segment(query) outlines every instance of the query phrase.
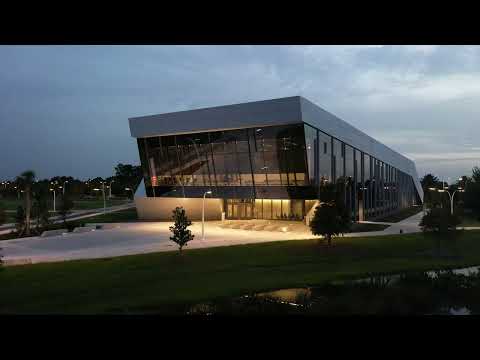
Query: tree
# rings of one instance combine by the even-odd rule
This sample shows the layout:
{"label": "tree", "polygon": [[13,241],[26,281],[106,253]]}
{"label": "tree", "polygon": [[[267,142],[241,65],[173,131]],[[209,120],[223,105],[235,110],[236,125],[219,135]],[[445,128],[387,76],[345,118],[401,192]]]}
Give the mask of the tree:
{"label": "tree", "polygon": [[321,201],[319,206],[315,210],[314,216],[310,223],[310,229],[314,235],[321,235],[326,238],[329,246],[331,246],[332,237],[349,231],[351,227],[351,218],[343,200],[343,187],[333,184],[326,184],[321,186],[320,191],[320,195]]}
{"label": "tree", "polygon": [[191,225],[191,221],[187,217],[185,211],[182,207],[176,207],[173,211],[172,219],[174,220],[174,225],[169,227],[169,230],[174,234],[169,238],[178,245],[181,254],[182,249],[189,241],[193,240],[194,236],[187,228]]}
{"label": "tree", "polygon": [[480,168],[476,166],[472,169],[472,180],[477,183],[480,183]]}
{"label": "tree", "polygon": [[434,187],[438,185],[440,182],[438,178],[432,174],[428,173],[430,174],[426,174],[420,181],[421,184],[424,191],[430,187]]}
{"label": "tree", "polygon": [[30,236],[30,227],[31,205],[31,190],[35,177],[35,173],[31,170],[27,170],[21,174],[18,178],[18,182],[24,190],[25,206],[25,224],[24,231],[26,236]]}
{"label": "tree", "polygon": [[121,189],[122,194],[124,192],[126,187],[136,189],[142,178],[142,171],[141,166],[138,166],[129,164],[125,164],[119,163],[115,168],[115,175],[114,180],[116,181],[112,184],[118,189]]}
{"label": "tree", "polygon": [[433,192],[428,189],[432,188],[436,188],[440,183],[438,177],[434,176],[435,175],[429,173],[424,176],[420,181],[424,194],[424,203],[430,205],[430,207],[433,207],[435,203],[439,202],[439,198],[436,193],[431,193]]}
{"label": "tree", "polygon": [[456,229],[456,226],[460,224],[460,218],[456,215],[451,215],[450,209],[446,208],[432,208],[423,216],[421,221],[419,225],[422,227],[424,234],[431,232],[435,233],[435,238],[437,245],[438,252],[440,253],[441,249],[441,239],[446,238],[448,234]]}
{"label": "tree", "polygon": [[18,205],[15,217],[15,226],[19,237],[22,235],[25,228],[25,222],[26,218],[25,215],[25,211],[23,207],[23,206]]}
{"label": "tree", "polygon": [[49,218],[50,216],[48,206],[46,190],[41,189],[35,192],[33,196],[34,200],[33,206],[32,208],[33,216],[36,220],[36,228],[37,232],[40,232],[40,229],[47,226],[50,222]]}
{"label": "tree", "polygon": [[465,207],[470,209],[479,216],[480,214],[480,168],[474,167],[472,170],[472,176],[470,179],[466,179],[464,187],[465,191],[464,195]]}
{"label": "tree", "polygon": [[66,195],[65,194],[62,198],[60,205],[59,211],[58,212],[60,216],[64,223],[65,225],[66,223],[66,219],[67,217],[74,205],[73,201]]}
{"label": "tree", "polygon": [[124,164],[120,163],[115,167],[115,176],[119,178],[141,178],[142,175],[141,166],[137,166],[128,164]]}
{"label": "tree", "polygon": [[455,230],[457,226],[461,223],[460,218],[455,214],[451,215],[450,209],[446,208],[431,208],[422,218],[420,225],[425,233],[431,231],[444,235],[450,231]]}

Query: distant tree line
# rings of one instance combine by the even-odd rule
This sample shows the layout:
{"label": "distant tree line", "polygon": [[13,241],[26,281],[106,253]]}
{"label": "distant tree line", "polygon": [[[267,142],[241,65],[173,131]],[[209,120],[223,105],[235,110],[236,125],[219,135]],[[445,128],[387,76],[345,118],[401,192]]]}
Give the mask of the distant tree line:
{"label": "distant tree line", "polygon": [[456,194],[454,198],[454,208],[457,214],[462,216],[465,210],[466,210],[476,216],[480,216],[480,167],[473,167],[471,176],[463,176],[457,179],[452,183],[442,182],[439,178],[432,174],[427,174],[420,180],[424,193],[424,202],[427,208],[445,208],[450,209],[450,197],[444,192],[440,192],[437,190],[448,190],[451,194],[456,190],[464,190]]}
{"label": "distant tree line", "polygon": [[68,176],[56,176],[49,179],[37,180],[35,172],[31,170],[27,170],[12,180],[6,180],[0,181],[0,225],[6,222],[6,213],[1,199],[9,200],[17,199],[19,203],[15,215],[16,232],[18,236],[27,236],[40,233],[51,225],[51,218],[52,191],[55,191],[56,202],[59,206],[55,209],[66,226],[66,220],[74,205],[73,200],[102,197],[102,192],[93,190],[105,188],[105,195],[115,197],[130,198],[142,179],[142,174],[140,166],[119,163],[114,169],[115,175],[107,178],[98,177],[84,181]]}
{"label": "distant tree line", "polygon": [[[103,178],[101,177],[91,178],[84,180],[77,179],[71,176],[57,176],[40,180],[36,179],[32,180],[31,188],[33,193],[48,193],[52,187],[56,189],[55,190],[59,196],[63,195],[65,186],[65,192],[71,199],[77,199],[102,196],[101,192],[94,191],[95,188],[101,189],[103,181],[105,184],[105,189],[107,196],[110,194],[110,184],[112,197],[132,197],[132,191],[124,189],[128,188],[136,190],[141,180],[142,176],[141,167],[135,165],[119,163],[114,169],[114,176]],[[21,199],[22,195],[25,191],[25,184],[20,177],[11,180],[5,179],[0,181],[0,198],[9,199]]]}

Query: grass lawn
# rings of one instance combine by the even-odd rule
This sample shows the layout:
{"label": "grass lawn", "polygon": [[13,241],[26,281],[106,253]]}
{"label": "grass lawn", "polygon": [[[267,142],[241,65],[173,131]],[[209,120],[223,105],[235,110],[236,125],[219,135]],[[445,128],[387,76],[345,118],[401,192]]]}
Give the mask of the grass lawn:
{"label": "grass lawn", "polygon": [[374,237],[334,239],[334,246],[330,249],[314,240],[286,241],[205,249],[185,250],[181,256],[176,252],[155,253],[106,259],[73,261],[60,263],[29,265],[7,268],[0,273],[0,313],[138,313],[167,311],[176,304],[195,303],[221,297],[238,296],[246,293],[319,284],[325,281],[361,277],[370,273],[412,271],[480,264],[480,231],[463,231],[455,241],[444,241],[443,248],[455,257],[436,257],[428,254],[436,244],[433,238],[418,234],[409,234]]}
{"label": "grass lawn", "polygon": [[[101,200],[74,200],[74,210],[85,210],[92,209],[103,208],[104,204],[103,203],[103,199],[99,199]],[[106,200],[106,206],[108,207],[125,204],[128,201],[124,200],[117,200],[114,199],[110,200]]]}
{"label": "grass lawn", "polygon": [[24,205],[23,200],[11,199],[2,199],[4,198],[0,199],[0,206],[5,210],[16,210],[19,205]]}
{"label": "grass lawn", "polygon": [[7,224],[8,223],[14,223],[15,221],[15,213],[6,212],[6,219],[5,223]]}
{"label": "grass lawn", "polygon": [[[73,200],[74,204],[73,210],[85,210],[92,209],[103,208],[103,199],[94,199],[90,200]],[[19,205],[24,205],[24,199],[0,199],[0,205],[6,210],[16,210]],[[124,204],[126,203],[126,200],[113,199],[105,201],[107,207]],[[49,203],[49,208],[53,210],[53,202],[50,198]],[[57,207],[61,204],[57,197]]]}
{"label": "grass lawn", "polygon": [[402,210],[394,214],[380,218],[375,219],[374,221],[383,222],[397,223],[422,211],[424,209],[420,206],[415,206],[417,207],[412,207],[405,209]]}
{"label": "grass lawn", "polygon": [[128,209],[96,216],[83,219],[77,221],[85,223],[109,223],[124,222],[128,222],[137,221],[138,219],[136,208]]}
{"label": "grass lawn", "polygon": [[462,220],[462,224],[459,226],[466,226],[464,227],[470,226],[474,227],[476,226],[480,227],[480,218],[478,217],[465,215]]}

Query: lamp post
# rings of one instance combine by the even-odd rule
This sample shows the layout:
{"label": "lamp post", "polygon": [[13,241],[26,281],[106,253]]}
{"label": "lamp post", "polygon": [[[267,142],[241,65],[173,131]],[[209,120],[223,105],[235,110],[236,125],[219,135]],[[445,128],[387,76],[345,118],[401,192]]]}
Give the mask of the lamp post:
{"label": "lamp post", "polygon": [[104,209],[103,212],[106,213],[106,206],[105,189],[105,182],[101,182],[102,186],[102,188],[101,189],[97,188],[92,189],[95,191],[102,191],[104,205]]}
{"label": "lamp post", "polygon": [[203,194],[202,208],[202,240],[204,240],[204,220],[205,202],[205,196],[208,194],[212,194],[212,191],[208,191]]}
{"label": "lamp post", "polygon": [[109,187],[109,199],[111,199],[112,195],[112,184],[114,181],[113,179],[111,182],[110,180]]}
{"label": "lamp post", "polygon": [[66,181],[64,182],[62,188],[63,186],[63,197],[65,195],[66,183],[67,185],[68,181]]}
{"label": "lamp post", "polygon": [[55,214],[56,210],[56,196],[55,187],[49,189],[51,190],[49,191],[53,192],[53,211]]}
{"label": "lamp post", "polygon": [[131,191],[132,193],[132,201],[134,197],[134,192],[132,188],[128,188],[128,187],[124,189],[127,191]]}
{"label": "lamp post", "polygon": [[444,189],[429,188],[430,190],[440,192],[438,193],[442,193],[446,192],[449,196],[450,201],[451,215],[453,215],[454,211],[454,197],[457,192],[462,192],[466,191],[462,188],[459,188],[452,193],[451,194],[449,190],[444,188]]}

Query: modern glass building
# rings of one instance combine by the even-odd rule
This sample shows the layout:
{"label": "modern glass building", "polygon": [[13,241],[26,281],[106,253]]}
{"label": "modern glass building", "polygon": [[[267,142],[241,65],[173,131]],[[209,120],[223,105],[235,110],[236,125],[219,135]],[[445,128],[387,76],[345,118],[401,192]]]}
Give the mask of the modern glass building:
{"label": "modern glass building", "polygon": [[136,197],[137,207],[146,218],[166,218],[176,201],[184,207],[198,207],[206,192],[210,191],[208,207],[209,218],[221,218],[238,219],[280,219],[303,220],[317,200],[321,200],[319,190],[323,182],[345,182],[345,199],[354,220],[374,219],[422,202],[423,194],[413,162],[302,97],[284,98],[133,118],[129,119],[131,133],[137,140],[144,177],[144,182]]}

